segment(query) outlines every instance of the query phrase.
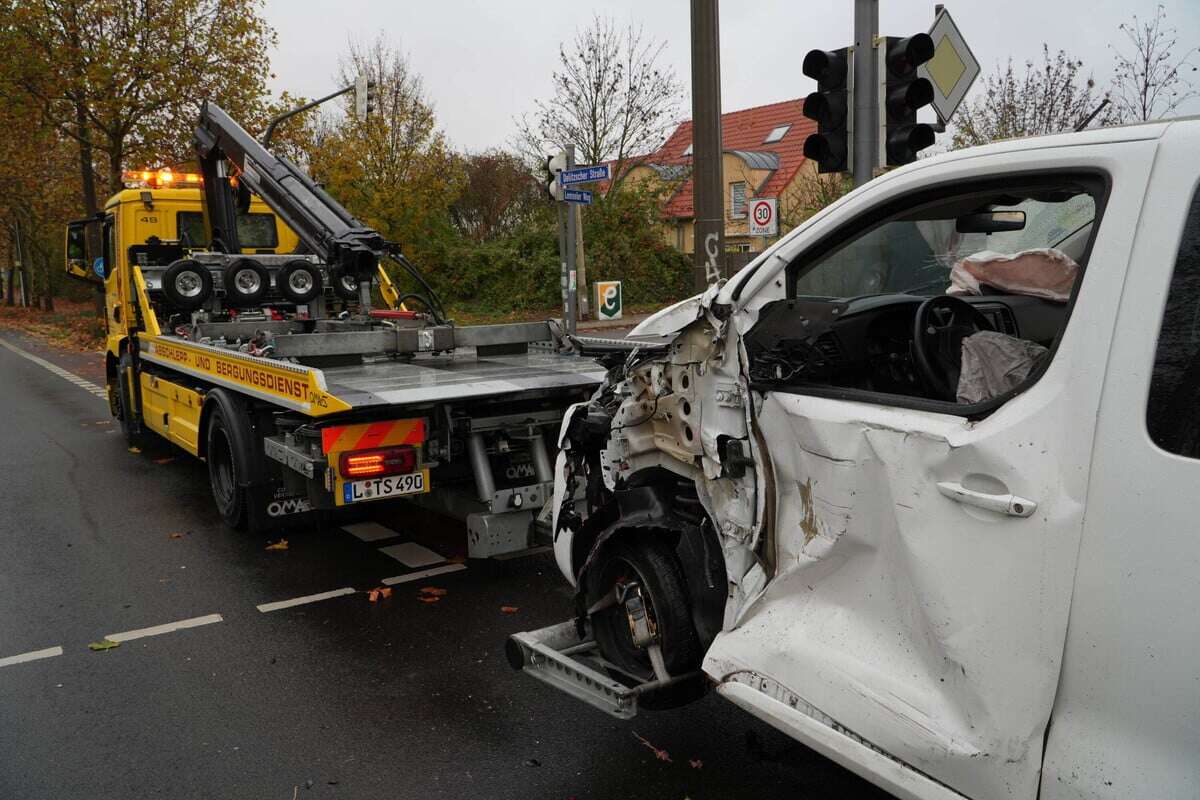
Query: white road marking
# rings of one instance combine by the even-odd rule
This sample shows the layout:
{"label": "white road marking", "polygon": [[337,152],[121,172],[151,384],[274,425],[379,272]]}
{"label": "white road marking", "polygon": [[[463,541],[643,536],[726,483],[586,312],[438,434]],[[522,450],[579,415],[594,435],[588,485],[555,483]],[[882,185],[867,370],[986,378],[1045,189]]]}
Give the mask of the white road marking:
{"label": "white road marking", "polygon": [[48,658],[62,655],[64,651],[61,646],[53,647],[12,656],[0,658],[0,667],[2,667]]}
{"label": "white road marking", "polygon": [[260,612],[267,613],[300,605],[317,602],[336,597],[353,594],[357,591],[353,588],[347,587],[326,592],[258,605],[257,608]]}
{"label": "white road marking", "polygon": [[442,566],[433,568],[398,576],[396,576],[382,579],[382,584],[389,586],[420,580],[443,574],[466,570],[467,566],[464,564],[449,564]]}
{"label": "white road marking", "polygon": [[20,356],[77,385],[98,397],[107,400],[107,389],[87,380],[6,341],[0,340],[0,345]]}
{"label": "white road marking", "polygon": [[399,535],[397,532],[376,522],[362,522],[343,526],[341,528],[362,541],[370,542],[393,538]]}
{"label": "white road marking", "polygon": [[380,548],[379,552],[383,553],[399,561],[407,567],[412,568],[423,567],[444,562],[445,560],[441,555],[419,544],[412,542],[403,543]]}
{"label": "white road marking", "polygon": [[135,630],[111,634],[103,637],[110,641],[123,642],[140,638],[168,633],[183,629],[201,626],[221,622],[224,618],[218,613]]}

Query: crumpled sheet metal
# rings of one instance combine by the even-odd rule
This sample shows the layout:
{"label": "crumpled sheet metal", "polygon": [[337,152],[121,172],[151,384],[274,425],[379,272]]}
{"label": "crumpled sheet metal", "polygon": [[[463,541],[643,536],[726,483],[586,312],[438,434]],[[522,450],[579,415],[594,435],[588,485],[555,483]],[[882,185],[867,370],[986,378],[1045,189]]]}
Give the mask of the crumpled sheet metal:
{"label": "crumpled sheet metal", "polygon": [[978,331],[962,341],[961,368],[957,390],[957,402],[967,404],[974,404],[995,398],[1020,385],[1025,381],[1048,351],[1041,345],[994,331]]}
{"label": "crumpled sheet metal", "polygon": [[[855,720],[857,735],[919,770],[933,765],[950,786],[975,787],[983,797],[1033,796],[1037,785],[1028,785],[1027,758],[1040,759],[1041,737],[1055,691],[1066,619],[1049,618],[1039,612],[1039,599],[1070,588],[1069,581],[1050,587],[1042,570],[1003,575],[981,583],[977,567],[991,563],[1069,563],[1077,536],[1048,542],[1036,524],[1018,528],[1005,519],[980,528],[955,524],[964,511],[939,496],[935,484],[982,465],[1015,482],[986,443],[968,443],[971,422],[923,412],[876,408],[866,415],[890,420],[857,423],[844,417],[846,405],[819,398],[769,394],[760,419],[778,475],[778,572],[758,600],[741,614],[736,627],[721,633],[706,657],[704,670],[717,680],[745,668],[768,675],[840,722]],[[1039,494],[1044,498],[1058,490],[1061,498],[1046,513],[1079,516],[1082,505],[1049,484]],[[1003,642],[1027,638],[1032,625],[1045,647],[1024,655]],[[1023,702],[1011,703],[1013,685],[1021,686]],[[994,762],[991,769],[980,770],[978,758]]]}

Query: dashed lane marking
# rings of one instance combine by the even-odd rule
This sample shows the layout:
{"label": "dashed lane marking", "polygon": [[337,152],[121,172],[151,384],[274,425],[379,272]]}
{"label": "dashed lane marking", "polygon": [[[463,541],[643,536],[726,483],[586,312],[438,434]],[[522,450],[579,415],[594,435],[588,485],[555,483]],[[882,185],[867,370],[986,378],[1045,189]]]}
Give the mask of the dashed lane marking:
{"label": "dashed lane marking", "polygon": [[2,667],[59,656],[64,652],[61,646],[53,647],[12,656],[0,658],[0,667]]}
{"label": "dashed lane marking", "polygon": [[86,390],[99,398],[107,400],[107,392],[105,388],[87,380],[4,340],[0,340],[0,345],[14,353],[32,362]]}
{"label": "dashed lane marking", "polygon": [[353,588],[347,587],[339,589],[280,601],[261,604],[256,607],[260,612],[267,613],[300,605],[317,602],[341,596],[353,594],[357,591]]}
{"label": "dashed lane marking", "polygon": [[378,522],[365,522],[343,525],[342,529],[365,542],[370,542],[393,538],[400,534]]}
{"label": "dashed lane marking", "polygon": [[441,563],[445,561],[444,557],[432,550],[414,542],[405,542],[398,544],[380,548],[380,552],[393,558],[410,568],[419,568]]}
{"label": "dashed lane marking", "polygon": [[120,633],[108,634],[105,638],[110,641],[117,642],[123,642],[146,637],[164,634],[184,629],[222,622],[224,618],[219,614],[210,614],[208,615]]}
{"label": "dashed lane marking", "polygon": [[397,576],[382,579],[382,585],[391,586],[403,583],[421,580],[439,575],[465,570],[467,569],[466,564],[448,564],[442,566]]}

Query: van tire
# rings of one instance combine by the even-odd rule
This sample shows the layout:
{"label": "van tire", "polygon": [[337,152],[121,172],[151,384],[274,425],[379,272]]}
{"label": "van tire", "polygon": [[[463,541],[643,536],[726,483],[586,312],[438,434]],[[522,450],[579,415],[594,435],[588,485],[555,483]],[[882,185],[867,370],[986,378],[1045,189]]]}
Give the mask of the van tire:
{"label": "van tire", "polygon": [[[278,272],[276,278],[277,287],[282,295],[288,300],[297,304],[309,303],[320,295],[323,289],[323,282],[321,274],[317,266],[304,259],[296,259],[286,263]],[[306,280],[308,284],[308,289],[303,288]]]}
{"label": "van tire", "polygon": [[[611,593],[617,581],[634,579],[640,584],[648,612],[655,623],[667,671],[674,677],[697,670],[702,655],[699,640],[692,621],[688,592],[677,556],[662,535],[652,533],[635,538],[622,538],[605,547],[585,576],[585,596],[589,608]],[[604,657],[623,670],[648,680],[654,678],[647,651],[634,646],[623,606],[616,605],[590,615],[593,635]],[[668,707],[671,703],[667,693],[662,694],[658,707]]]}
{"label": "van tire", "polygon": [[270,274],[259,261],[249,258],[241,257],[233,260],[223,271],[223,284],[228,305],[239,308],[257,306],[261,300],[266,297],[271,285]]}

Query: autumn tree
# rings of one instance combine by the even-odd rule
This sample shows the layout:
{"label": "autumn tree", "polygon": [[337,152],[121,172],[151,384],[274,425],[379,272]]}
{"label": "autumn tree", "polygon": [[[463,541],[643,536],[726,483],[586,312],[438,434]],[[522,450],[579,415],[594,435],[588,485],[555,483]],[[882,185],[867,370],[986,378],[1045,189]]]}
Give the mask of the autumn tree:
{"label": "autumn tree", "polygon": [[[1071,130],[1101,103],[1093,78],[1082,74],[1083,64],[1060,49],[1053,55],[1044,43],[1041,63],[1026,61],[1023,73],[1018,73],[1010,59],[1005,66],[985,78],[981,92],[963,104],[955,116],[952,148],[978,145],[1001,139],[1052,133]],[[1116,110],[1109,106],[1101,112],[1098,123],[1102,125],[1120,121]]]}
{"label": "autumn tree", "polygon": [[1115,67],[1111,98],[1119,114],[1126,120],[1143,121],[1169,116],[1182,104],[1199,95],[1188,76],[1198,70],[1193,60],[1197,57],[1198,47],[1192,47],[1179,54],[1178,30],[1167,24],[1165,8],[1160,4],[1150,19],[1142,20],[1135,14],[1131,21],[1118,26],[1126,40],[1122,45],[1110,45],[1114,55]]}
{"label": "autumn tree", "polygon": [[239,119],[259,108],[269,70],[268,53],[276,38],[261,14],[262,0],[2,0],[4,45],[13,49],[0,91],[10,98],[18,92],[34,100],[47,123],[78,144],[82,194],[87,212],[94,212],[99,206],[93,163],[101,162],[107,190],[118,187],[126,164],[173,164],[192,159],[190,138],[200,100],[213,99]]}
{"label": "autumn tree", "polygon": [[451,217],[458,231],[474,241],[485,241],[513,233],[518,226],[540,212],[544,212],[549,200],[542,187],[517,155],[500,150],[493,150],[459,157],[464,181],[459,195],[450,206]]}
{"label": "autumn tree", "polygon": [[346,113],[326,135],[319,150],[310,154],[310,172],[351,212],[405,249],[419,262],[422,249],[437,231],[449,229],[448,203],[457,193],[461,175],[437,125],[432,105],[426,97],[421,77],[411,66],[406,58],[381,35],[366,47],[352,42],[340,65],[339,83],[350,84],[358,74],[364,74],[376,85],[376,110],[364,121]]}
{"label": "autumn tree", "polygon": [[677,119],[683,88],[673,69],[661,62],[665,44],[647,37],[639,26],[618,27],[611,18],[595,16],[589,26],[577,34],[572,42],[559,45],[559,67],[552,73],[553,100],[535,102],[535,112],[518,120],[517,146],[532,163],[542,160],[544,154],[574,144],[577,162],[591,164],[614,161],[614,187],[624,178],[631,157],[655,151]]}

